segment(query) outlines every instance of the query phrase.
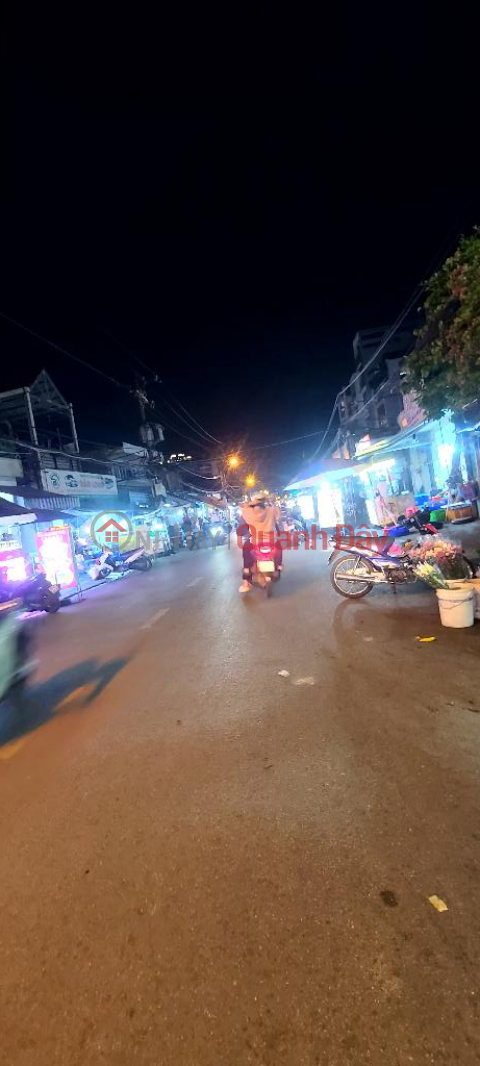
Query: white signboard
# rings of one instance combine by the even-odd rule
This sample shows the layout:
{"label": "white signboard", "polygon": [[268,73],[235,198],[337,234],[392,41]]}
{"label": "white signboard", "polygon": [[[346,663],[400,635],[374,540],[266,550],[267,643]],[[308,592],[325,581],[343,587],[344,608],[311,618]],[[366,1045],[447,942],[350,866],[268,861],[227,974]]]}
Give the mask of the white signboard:
{"label": "white signboard", "polygon": [[42,470],[42,481],[45,489],[58,493],[77,496],[100,495],[118,495],[116,477],[109,475],[86,473],[75,471],[55,469]]}

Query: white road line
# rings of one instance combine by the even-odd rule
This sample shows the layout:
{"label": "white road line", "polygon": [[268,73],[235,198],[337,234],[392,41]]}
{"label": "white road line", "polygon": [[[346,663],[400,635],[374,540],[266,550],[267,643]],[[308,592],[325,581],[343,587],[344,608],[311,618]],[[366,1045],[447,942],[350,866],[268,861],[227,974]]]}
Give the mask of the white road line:
{"label": "white road line", "polygon": [[163,608],[154,615],[145,623],[141,626],[141,630],[150,628],[168,612],[169,608]]}
{"label": "white road line", "polygon": [[201,576],[197,577],[185,587],[190,588],[191,588],[198,584],[200,582],[204,580],[204,576]]}

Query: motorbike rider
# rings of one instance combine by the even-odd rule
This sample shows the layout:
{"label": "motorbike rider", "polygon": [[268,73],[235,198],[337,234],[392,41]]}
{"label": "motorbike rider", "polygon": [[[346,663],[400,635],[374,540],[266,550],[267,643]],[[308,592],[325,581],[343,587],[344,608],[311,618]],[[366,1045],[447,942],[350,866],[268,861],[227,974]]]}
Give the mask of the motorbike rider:
{"label": "motorbike rider", "polygon": [[[250,591],[252,586],[249,580],[250,574],[255,562],[253,544],[263,543],[274,542],[275,533],[280,530],[281,514],[280,508],[269,498],[262,494],[256,494],[241,507],[242,521],[237,530],[237,538],[243,537],[243,580],[238,592],[245,593]],[[275,556],[278,567],[282,570],[282,548],[275,544]]]}

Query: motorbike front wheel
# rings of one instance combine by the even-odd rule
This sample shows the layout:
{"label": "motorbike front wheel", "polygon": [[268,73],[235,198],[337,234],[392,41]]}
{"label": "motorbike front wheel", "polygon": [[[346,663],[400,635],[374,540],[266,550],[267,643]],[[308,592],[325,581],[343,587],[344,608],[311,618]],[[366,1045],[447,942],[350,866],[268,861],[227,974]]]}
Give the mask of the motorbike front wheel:
{"label": "motorbike front wheel", "polygon": [[[373,583],[368,580],[368,575],[375,571],[368,559],[346,555],[337,559],[332,566],[330,573],[331,584],[337,593],[344,597],[354,599],[362,598],[373,589]],[[364,581],[358,580],[364,576]]]}

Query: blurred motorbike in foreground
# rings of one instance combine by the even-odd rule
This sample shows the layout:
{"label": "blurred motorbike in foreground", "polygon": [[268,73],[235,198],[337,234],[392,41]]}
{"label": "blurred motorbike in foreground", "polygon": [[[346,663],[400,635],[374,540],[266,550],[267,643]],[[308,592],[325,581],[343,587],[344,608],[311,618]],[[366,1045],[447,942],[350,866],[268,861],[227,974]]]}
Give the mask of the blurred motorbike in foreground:
{"label": "blurred motorbike in foreground", "polygon": [[44,611],[48,613],[55,613],[60,608],[60,585],[52,584],[43,573],[39,573],[21,582],[0,583],[0,603],[8,602],[13,599],[20,600],[26,611]]}
{"label": "blurred motorbike in foreground", "polygon": [[25,622],[20,618],[19,609],[21,605],[20,601],[16,600],[0,603],[0,702],[12,694],[21,692],[35,665],[31,648],[31,635]]}

